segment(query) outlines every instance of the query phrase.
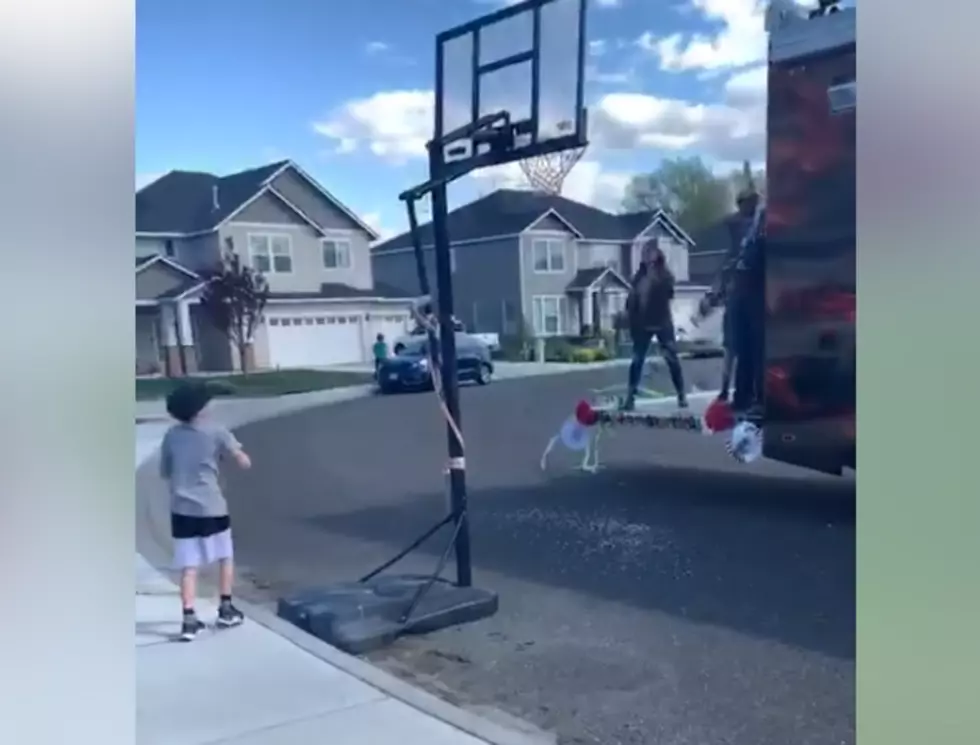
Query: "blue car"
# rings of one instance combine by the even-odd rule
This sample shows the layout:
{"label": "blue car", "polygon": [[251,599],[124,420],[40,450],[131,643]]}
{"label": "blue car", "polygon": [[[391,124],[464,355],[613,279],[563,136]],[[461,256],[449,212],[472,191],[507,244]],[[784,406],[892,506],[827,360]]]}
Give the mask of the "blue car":
{"label": "blue car", "polygon": [[[384,394],[412,390],[432,390],[433,383],[428,356],[428,339],[424,336],[407,341],[397,355],[386,360],[379,366],[377,382],[380,392]],[[491,382],[494,369],[488,346],[481,341],[462,333],[457,333],[456,338],[458,375],[460,382],[466,381],[486,385]]]}

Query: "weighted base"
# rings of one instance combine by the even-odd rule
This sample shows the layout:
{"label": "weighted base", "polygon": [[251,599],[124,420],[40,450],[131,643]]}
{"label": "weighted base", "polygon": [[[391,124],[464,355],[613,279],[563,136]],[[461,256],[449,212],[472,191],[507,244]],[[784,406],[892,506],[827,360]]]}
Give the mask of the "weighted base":
{"label": "weighted base", "polygon": [[490,617],[498,611],[498,596],[493,592],[472,587],[458,587],[444,581],[436,581],[426,592],[405,623],[400,619],[407,612],[417,591],[429,578],[416,575],[393,575],[373,579],[365,583],[351,582],[303,591],[278,600],[278,615],[314,636],[350,654],[362,654],[388,646],[402,635],[428,633]]}

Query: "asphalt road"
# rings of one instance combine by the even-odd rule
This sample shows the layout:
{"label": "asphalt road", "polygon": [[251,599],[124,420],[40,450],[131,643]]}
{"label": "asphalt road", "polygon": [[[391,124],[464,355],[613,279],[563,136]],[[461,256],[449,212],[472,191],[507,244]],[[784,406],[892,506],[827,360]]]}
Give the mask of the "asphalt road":
{"label": "asphalt road", "polygon": [[[592,476],[571,469],[577,455],[558,453],[548,474],[538,470],[540,452],[586,389],[620,382],[625,370],[612,370],[501,382],[462,392],[476,583],[499,591],[502,607],[496,618],[424,638],[404,640],[372,660],[462,706],[497,708],[558,734],[560,743],[691,745],[849,745],[854,742],[855,546],[853,482],[768,463],[738,466],[710,439],[685,433],[621,430],[604,444],[604,471]],[[246,427],[239,434],[256,463],[251,472],[230,477],[229,490],[239,560],[254,600],[269,600],[292,589],[359,576],[388,557],[439,518],[445,508],[445,433],[432,395],[420,394],[349,402]],[[717,380],[717,361],[687,363],[688,381],[704,390]],[[427,570],[443,547],[439,540],[405,565],[407,570]],[[669,391],[663,373],[654,373],[652,386]]]}

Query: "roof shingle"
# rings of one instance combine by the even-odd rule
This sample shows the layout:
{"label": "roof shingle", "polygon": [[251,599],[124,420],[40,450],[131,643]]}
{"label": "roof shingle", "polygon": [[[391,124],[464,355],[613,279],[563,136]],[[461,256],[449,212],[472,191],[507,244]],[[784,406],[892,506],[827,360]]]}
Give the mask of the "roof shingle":
{"label": "roof shingle", "polygon": [[[290,161],[280,161],[275,163],[221,177],[202,172],[172,171],[148,185],[136,193],[136,233],[191,233],[211,230],[258,192],[269,178]],[[218,189],[218,209],[213,209],[213,187]]]}
{"label": "roof shingle", "polygon": [[[456,242],[520,233],[551,208],[581,233],[585,239],[623,241],[631,240],[647,226],[654,217],[654,211],[630,213],[618,215],[560,196],[524,190],[500,189],[450,212],[448,216],[448,228],[451,241]],[[407,232],[372,247],[374,253],[412,246],[411,232]],[[433,244],[432,227],[430,222],[420,226],[421,241],[424,246]]]}

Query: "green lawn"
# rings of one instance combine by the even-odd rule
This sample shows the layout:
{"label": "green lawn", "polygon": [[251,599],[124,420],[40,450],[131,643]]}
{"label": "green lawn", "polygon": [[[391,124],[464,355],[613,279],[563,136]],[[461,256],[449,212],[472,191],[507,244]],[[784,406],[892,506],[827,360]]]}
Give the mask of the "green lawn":
{"label": "green lawn", "polygon": [[169,378],[136,379],[136,400],[143,400],[164,398],[173,387],[183,381],[201,381],[212,387],[216,396],[257,397],[276,396],[371,383],[374,377],[368,373],[308,370],[291,370],[287,371],[258,372],[247,375],[203,376],[177,379]]}

